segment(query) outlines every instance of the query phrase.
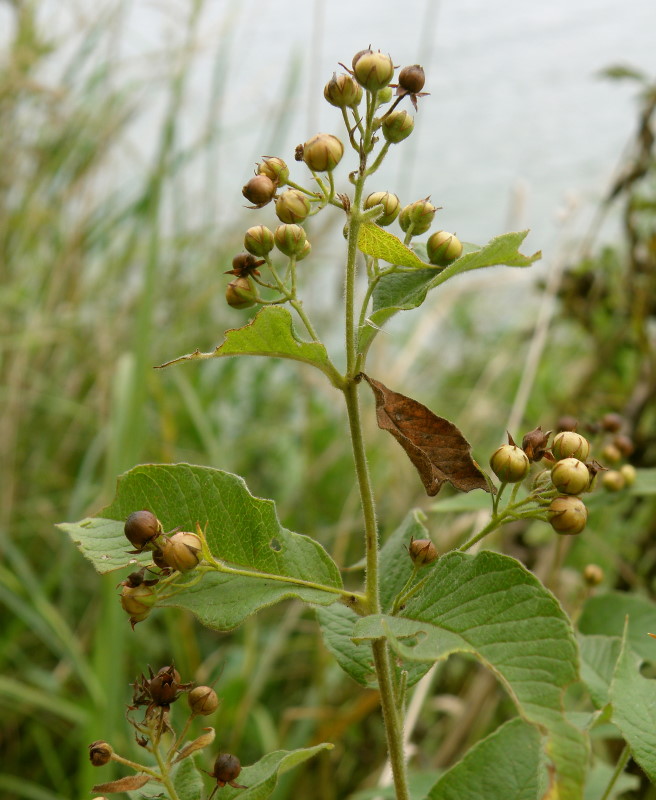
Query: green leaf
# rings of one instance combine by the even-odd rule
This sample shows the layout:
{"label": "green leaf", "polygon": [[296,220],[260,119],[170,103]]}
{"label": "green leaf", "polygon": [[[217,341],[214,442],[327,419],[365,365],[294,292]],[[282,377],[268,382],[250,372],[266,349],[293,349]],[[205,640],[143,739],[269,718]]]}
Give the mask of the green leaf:
{"label": "green leaf", "polygon": [[261,760],[250,766],[244,767],[238,778],[238,782],[248,788],[236,789],[227,785],[219,790],[221,800],[264,800],[271,795],[276,786],[279,776],[323,751],[332,749],[333,745],[329,743],[323,743],[313,747],[287,751],[281,750],[272,752],[264,756]]}
{"label": "green leaf", "polygon": [[483,796],[487,800],[537,800],[540,786],[541,738],[536,728],[520,719],[515,719],[506,723],[467,752],[463,759],[443,775],[428,793],[427,800],[480,800]]}
{"label": "green leaf", "polygon": [[[354,627],[360,618],[353,610],[341,604],[334,604],[328,607],[318,608],[316,612],[326,646],[343,670],[362,686],[377,687],[371,648],[365,644],[356,644],[353,640]],[[412,562],[406,550],[411,538],[428,538],[428,533],[421,521],[426,518],[419,509],[413,509],[391,535],[380,550],[381,602],[385,611],[390,609],[396,596],[412,574]],[[408,671],[408,685],[412,686],[430,669],[430,665],[411,662],[401,664],[399,668]],[[436,565],[430,565],[420,571],[418,580],[422,578]]]}
{"label": "green leaf", "polygon": [[203,781],[198,769],[195,764],[193,757],[189,757],[181,762],[175,773],[173,783],[180,800],[196,800],[203,795]]}
{"label": "green leaf", "polygon": [[603,708],[610,702],[609,691],[615,668],[621,650],[621,640],[615,637],[601,636],[589,636],[579,635],[579,644],[581,659],[581,678],[587,687],[589,691],[594,704],[597,709]]}
{"label": "green leaf", "polygon": [[184,587],[171,597],[158,600],[158,605],[186,608],[196,614],[203,623],[219,630],[231,630],[256,611],[286,598],[297,597],[309,603],[328,604],[340,598],[342,584],[339,570],[322,547],[311,538],[288,531],[280,525],[273,501],[253,497],[240,476],[210,468],[180,464],[176,465],[141,465],[119,477],[115,501],[100,513],[102,519],[61,525],[99,572],[106,572],[135,563],[135,557],[127,554],[128,544],[123,534],[124,520],[132,511],[147,508],[156,514],[166,530],[177,528],[194,531],[197,524],[206,529],[206,540],[214,558],[248,574],[204,573],[200,582],[195,581],[200,568],[177,580]]}
{"label": "green leaf", "polygon": [[586,602],[578,622],[578,627],[582,634],[592,635],[622,637],[627,615],[629,619],[628,634],[629,643],[632,650],[646,659],[652,659],[656,653],[656,642],[646,635],[650,632],[656,633],[656,604],[645,598],[638,595],[619,592],[610,592],[591,597]]}
{"label": "green leaf", "polygon": [[561,700],[565,688],[577,679],[578,653],[570,623],[557,601],[533,575],[514,559],[485,550],[475,556],[452,552],[440,558],[423,590],[410,599],[400,617],[374,616],[359,619],[355,629],[356,640],[368,640],[387,636],[396,652],[404,659],[431,662],[442,659],[455,652],[472,652],[492,669],[505,686],[525,719],[547,730],[547,749],[556,769],[560,800],[579,800],[584,782],[587,757],[587,742],[583,734],[565,719]]}
{"label": "green leaf", "polygon": [[[640,674],[640,667],[643,659],[633,651],[627,625],[622,641],[622,648],[610,690],[610,695],[613,708],[612,720],[619,729],[630,747],[633,756],[652,782],[656,782],[656,681],[645,678]],[[652,641],[653,654],[656,654],[656,642]]]}
{"label": "green leaf", "polygon": [[341,385],[341,377],[329,358],[325,348],[320,342],[307,342],[300,339],[294,328],[291,313],[286,309],[279,306],[266,306],[260,310],[250,323],[239,329],[232,329],[225,332],[225,341],[210,352],[202,352],[197,350],[192,353],[178,357],[159,366],[163,368],[185,361],[244,355],[256,355],[291,359],[309,364],[324,372],[335,385]]}
{"label": "green leaf", "polygon": [[394,273],[381,278],[374,291],[372,312],[366,324],[359,330],[359,351],[365,353],[380,327],[398,311],[414,309],[423,303],[429,291],[457,274],[476,269],[498,265],[521,267],[529,266],[542,256],[539,252],[529,256],[522,255],[518,249],[529,231],[504,234],[494,238],[485,246],[473,252],[465,254],[444,269],[430,269],[428,265],[421,263],[425,269],[410,273]]}
{"label": "green leaf", "polygon": [[385,229],[373,223],[363,223],[360,228],[358,239],[358,247],[364,253],[375,258],[382,259],[391,264],[414,268],[432,268],[432,265],[423,262],[409,247],[402,243],[400,239]]}
{"label": "green leaf", "polygon": [[473,492],[468,494],[459,493],[436,501],[430,508],[430,513],[462,513],[489,510],[491,506],[490,495]]}

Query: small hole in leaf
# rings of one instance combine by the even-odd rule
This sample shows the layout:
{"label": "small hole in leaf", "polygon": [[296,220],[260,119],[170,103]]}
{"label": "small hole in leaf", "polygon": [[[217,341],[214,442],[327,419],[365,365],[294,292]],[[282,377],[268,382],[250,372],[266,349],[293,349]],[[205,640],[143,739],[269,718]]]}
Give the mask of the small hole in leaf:
{"label": "small hole in leaf", "polygon": [[102,554],[100,557],[101,560],[107,560],[109,559],[109,555],[105,554]]}
{"label": "small hole in leaf", "polygon": [[652,662],[643,662],[640,667],[639,671],[642,676],[647,679],[652,679],[656,678],[656,665]]}
{"label": "small hole in leaf", "polygon": [[280,542],[275,538],[274,538],[270,540],[269,545],[271,549],[277,552],[278,552],[282,550],[282,546]]}
{"label": "small hole in leaf", "polygon": [[130,559],[128,563],[131,564],[136,564],[138,563],[137,559],[133,559],[135,558],[131,559]]}

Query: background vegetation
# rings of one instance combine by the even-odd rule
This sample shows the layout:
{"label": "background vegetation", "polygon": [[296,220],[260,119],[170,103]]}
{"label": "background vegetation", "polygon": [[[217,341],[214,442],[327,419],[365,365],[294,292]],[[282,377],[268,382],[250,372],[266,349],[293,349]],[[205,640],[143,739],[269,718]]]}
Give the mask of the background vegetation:
{"label": "background vegetation", "polygon": [[[97,63],[111,33],[104,19],[88,30],[54,82],[43,82],[42,66],[59,45],[38,27],[30,4],[15,4],[15,34],[0,63],[0,381],[0,703],[2,707],[0,793],[6,798],[49,800],[85,796],[93,782],[86,746],[99,737],[119,743],[129,735],[122,717],[131,682],[146,666],[174,662],[184,677],[216,682],[223,703],[216,720],[220,742],[247,763],[269,750],[335,740],[336,750],[282,781],[276,797],[343,798],[349,789],[375,786],[384,752],[375,692],[360,692],[327,656],[312,616],[294,603],[259,616],[228,637],[204,631],[183,613],[159,613],[132,633],[117,600],[116,579],[101,580],[52,524],[96,510],[111,498],[116,475],[141,461],[192,461],[244,474],[256,495],[275,498],[285,526],[318,537],[341,566],[359,560],[358,508],[343,420],[327,390],[302,368],[253,359],[245,365],[223,360],[156,373],[150,367],[174,355],[218,343],[222,330],[242,324],[245,316],[223,304],[224,270],[241,246],[241,229],[186,213],[185,170],[201,161],[211,165],[217,133],[211,108],[207,128],[191,148],[182,143],[179,101],[185,92],[191,56],[176,58],[164,84],[167,105],[153,159],[141,164],[119,191],[107,177],[126,154],[124,136],[148,88],[119,82],[112,59]],[[435,297],[420,322],[409,314],[372,356],[371,372],[457,422],[483,464],[507,427],[518,435],[538,424],[552,429],[562,414],[574,414],[589,432],[605,412],[620,412],[635,446],[631,463],[653,469],[656,459],[656,353],[653,340],[656,311],[656,192],[653,144],[655,87],[640,75],[628,75],[641,91],[636,139],[586,241],[550,267],[544,285],[524,290],[516,325],[510,327],[493,305],[482,314],[480,292],[505,306],[508,277],[464,278]],[[553,586],[571,610],[583,597],[582,567],[592,561],[605,568],[603,588],[630,589],[653,599],[656,570],[656,516],[645,478],[635,491],[620,493],[611,508],[592,516],[586,533],[572,546]],[[421,767],[434,771],[446,766],[508,714],[508,701],[490,674],[463,658],[453,658],[431,673],[414,720],[413,739]],[[414,503],[425,510],[435,541],[445,547],[472,527],[477,511],[466,504],[427,502],[413,472],[400,467],[396,445],[379,434],[370,414],[371,461],[385,531],[391,531]],[[494,543],[545,576],[559,555],[547,529],[508,528]],[[607,212],[619,209],[622,215],[622,233],[614,246],[596,246]],[[652,797],[654,792],[639,775],[630,787],[634,797]],[[325,263],[312,263],[316,274],[334,267],[326,247]],[[188,33],[198,21],[192,8]]]}

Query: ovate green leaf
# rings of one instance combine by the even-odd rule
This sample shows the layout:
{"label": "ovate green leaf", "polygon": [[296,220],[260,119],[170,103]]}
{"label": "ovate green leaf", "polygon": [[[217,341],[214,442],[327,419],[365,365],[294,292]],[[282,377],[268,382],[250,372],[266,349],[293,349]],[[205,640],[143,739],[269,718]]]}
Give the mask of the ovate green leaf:
{"label": "ovate green leaf", "polygon": [[168,599],[158,601],[158,605],[169,605],[192,610],[205,625],[226,631],[241,623],[245,617],[261,608],[291,597],[297,597],[311,603],[328,604],[338,599],[342,583],[338,569],[323,548],[311,538],[288,531],[280,525],[273,501],[253,497],[240,476],[210,468],[180,464],[176,465],[141,465],[119,477],[115,501],[100,513],[101,520],[86,520],[61,526],[100,573],[130,565],[135,557],[128,554],[129,544],[123,535],[124,520],[133,511],[147,508],[157,515],[166,531],[179,528],[193,532],[198,524],[205,529],[208,545],[214,557],[232,567],[248,571],[248,576],[211,572],[205,573],[200,581],[195,581],[199,573],[197,569],[178,580],[184,587]]}
{"label": "ovate green leaf", "polygon": [[359,352],[366,352],[378,329],[390,318],[399,311],[414,309],[423,303],[429,291],[456,275],[468,271],[498,265],[521,267],[529,266],[542,256],[539,252],[527,257],[519,252],[519,247],[529,231],[504,234],[494,238],[485,246],[473,252],[465,254],[444,269],[423,269],[416,272],[391,274],[384,277],[380,280],[373,293],[373,310],[367,322],[359,331]]}
{"label": "ovate green leaf", "polygon": [[434,662],[456,652],[472,652],[492,669],[506,687],[524,719],[547,730],[547,751],[556,768],[560,800],[579,800],[584,782],[587,757],[587,744],[583,734],[566,720],[561,700],[565,688],[577,679],[578,653],[570,623],[557,601],[533,575],[514,559],[484,550],[475,556],[452,552],[440,558],[422,591],[410,599],[399,617],[377,616],[359,619],[354,634],[359,641],[387,636],[397,653],[404,659]]}
{"label": "ovate green leaf", "polygon": [[192,756],[181,762],[176,771],[173,782],[177,793],[180,800],[197,800],[202,797],[203,789],[203,781]]}
{"label": "ovate green leaf", "polygon": [[236,789],[227,785],[219,790],[221,800],[264,800],[270,796],[276,786],[279,776],[315,756],[323,751],[333,749],[333,744],[323,743],[316,746],[289,751],[280,750],[269,753],[256,763],[243,769],[238,778],[238,782],[248,788]]}
{"label": "ovate green leaf", "polygon": [[541,738],[536,728],[520,719],[515,719],[507,723],[472,748],[462,760],[444,774],[428,793],[427,800],[524,800],[537,800],[540,786],[539,777],[541,758]]}
{"label": "ovate green leaf", "polygon": [[[622,641],[622,648],[610,690],[610,696],[613,708],[612,720],[620,730],[631,749],[632,754],[652,782],[656,782],[656,680],[644,678],[640,673],[640,666],[643,659],[632,650],[627,628]],[[651,640],[653,648],[656,654],[656,642]]]}
{"label": "ovate green leaf", "polygon": [[279,306],[266,306],[259,311],[252,321],[242,328],[225,331],[225,341],[210,352],[202,352],[197,350],[192,353],[178,357],[161,365],[162,368],[185,361],[244,355],[256,355],[291,359],[309,364],[323,371],[333,383],[340,381],[340,376],[330,360],[324,346],[317,342],[307,342],[300,339],[295,331],[291,314],[287,309]]}

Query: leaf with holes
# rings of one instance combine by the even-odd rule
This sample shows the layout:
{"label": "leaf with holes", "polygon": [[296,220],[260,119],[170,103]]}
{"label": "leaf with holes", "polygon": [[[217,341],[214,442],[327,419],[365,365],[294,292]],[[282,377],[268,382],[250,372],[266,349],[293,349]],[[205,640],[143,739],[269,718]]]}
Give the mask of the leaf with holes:
{"label": "leaf with holes", "polygon": [[291,314],[287,309],[277,306],[268,306],[261,309],[250,323],[241,328],[225,331],[225,341],[211,352],[202,352],[197,350],[192,353],[175,358],[159,366],[163,368],[186,361],[244,355],[256,355],[290,359],[309,364],[324,372],[334,384],[340,385],[341,377],[329,358],[325,347],[318,342],[307,342],[300,339],[295,331]]}
{"label": "leaf with holes", "polygon": [[524,719],[547,732],[546,750],[555,767],[560,800],[580,800],[585,777],[588,747],[584,734],[566,719],[563,707],[563,692],[578,676],[578,652],[571,624],[557,601],[539,581],[515,559],[484,550],[475,556],[454,552],[441,556],[421,591],[408,601],[404,610],[396,617],[381,615],[362,618],[357,622],[354,633],[356,640],[363,642],[386,636],[401,659],[433,663],[455,652],[471,652],[493,670],[516,704]]}
{"label": "leaf with holes", "polygon": [[528,257],[519,252],[519,248],[529,231],[507,233],[496,237],[483,247],[472,252],[466,253],[444,269],[428,269],[429,265],[420,262],[424,268],[408,273],[392,273],[381,278],[374,289],[372,311],[366,323],[359,331],[358,350],[365,354],[377,333],[387,320],[400,311],[418,308],[425,300],[428,292],[455,276],[468,271],[500,265],[515,267],[528,267],[542,256],[539,251]]}
{"label": "leaf with holes", "polygon": [[471,457],[471,447],[457,427],[447,420],[436,415],[421,403],[389,389],[381,383],[363,375],[375,395],[377,420],[380,428],[389,432],[401,445],[417,470],[428,495],[433,496],[437,494],[444,482],[449,482],[458,490],[466,492],[479,488],[490,492],[489,485],[479,467]]}
{"label": "leaf with holes", "polygon": [[60,525],[100,573],[135,564],[135,557],[128,554],[129,545],[123,534],[124,521],[133,510],[148,509],[157,515],[166,531],[176,528],[194,532],[197,524],[206,529],[207,543],[214,558],[241,573],[206,572],[200,581],[195,581],[197,570],[178,580],[181,585],[176,594],[158,600],[158,605],[185,608],[195,613],[204,624],[219,630],[232,629],[257,610],[291,597],[297,597],[309,603],[328,604],[339,599],[342,593],[342,584],[338,569],[323,548],[311,538],[288,531],[280,525],[273,501],[253,497],[240,476],[210,468],[178,464],[176,465],[141,465],[119,477],[116,499],[94,519]]}

